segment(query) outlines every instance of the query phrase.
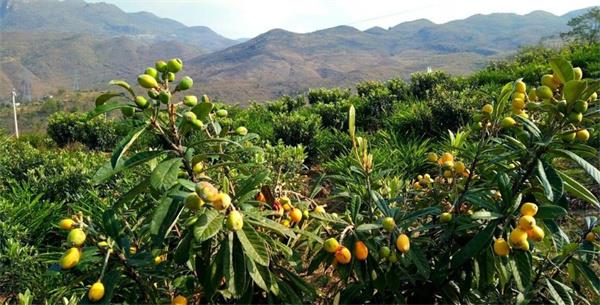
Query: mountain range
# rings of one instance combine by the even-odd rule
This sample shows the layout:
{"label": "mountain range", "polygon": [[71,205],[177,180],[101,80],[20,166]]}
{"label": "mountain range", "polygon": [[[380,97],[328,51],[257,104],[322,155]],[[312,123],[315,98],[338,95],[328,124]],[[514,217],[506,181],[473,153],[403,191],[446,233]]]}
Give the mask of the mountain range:
{"label": "mountain range", "polygon": [[0,97],[8,96],[12,86],[25,95],[37,97],[54,92],[58,89],[106,89],[106,82],[116,77],[131,80],[148,65],[161,58],[181,57],[185,63],[184,73],[193,77],[197,84],[196,93],[207,94],[222,101],[241,104],[275,98],[280,95],[300,93],[311,87],[336,86],[351,86],[360,80],[407,77],[413,72],[425,70],[429,67],[444,70],[454,74],[465,74],[477,69],[492,59],[506,56],[522,46],[538,43],[541,38],[566,31],[568,19],[583,13],[585,9],[558,16],[542,11],[535,11],[526,15],[499,13],[487,15],[475,15],[465,19],[439,24],[423,19],[402,23],[387,29],[376,27],[363,31],[347,26],[340,26],[303,34],[274,29],[248,40],[232,40],[217,34],[208,27],[198,26],[189,27],[174,20],[162,18],[146,12],[126,13],[114,5],[103,3],[88,3],[81,0],[0,0]]}

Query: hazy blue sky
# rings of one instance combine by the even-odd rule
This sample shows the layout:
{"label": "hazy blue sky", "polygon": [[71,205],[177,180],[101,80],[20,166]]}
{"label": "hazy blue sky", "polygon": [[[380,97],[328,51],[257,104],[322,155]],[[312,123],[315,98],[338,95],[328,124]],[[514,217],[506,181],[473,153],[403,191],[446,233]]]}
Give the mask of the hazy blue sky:
{"label": "hazy blue sky", "polygon": [[[426,0],[412,1],[390,0],[101,0],[105,2],[112,3],[129,12],[148,11],[160,16],[175,19],[187,25],[204,25],[229,38],[253,37],[270,29],[281,28],[296,32],[307,32],[344,24],[353,26],[360,29],[365,29],[375,26],[388,27],[406,21],[422,18],[426,18],[438,23],[464,18],[478,13],[509,12],[525,14],[535,10],[544,10],[560,15],[572,10],[598,5],[598,0],[577,0],[559,1],[537,0],[504,0],[500,1],[478,0]],[[92,2],[100,2],[100,0],[86,0]]]}

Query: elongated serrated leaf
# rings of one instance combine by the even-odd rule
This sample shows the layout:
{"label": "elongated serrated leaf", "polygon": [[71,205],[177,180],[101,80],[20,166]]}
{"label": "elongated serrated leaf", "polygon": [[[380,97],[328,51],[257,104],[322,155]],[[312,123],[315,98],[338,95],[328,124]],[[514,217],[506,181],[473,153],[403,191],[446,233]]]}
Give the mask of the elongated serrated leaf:
{"label": "elongated serrated leaf", "polygon": [[554,201],[554,195],[551,184],[550,183],[546,175],[546,174],[542,161],[538,159],[537,162],[537,176],[543,188],[544,192],[544,194],[549,201]]}
{"label": "elongated serrated leaf", "polygon": [[425,255],[418,245],[414,244],[415,245],[411,245],[410,252],[409,250],[408,255],[411,260],[417,268],[417,272],[423,276],[423,277],[428,278],[430,273],[431,267],[430,269],[429,263],[426,256]]}
{"label": "elongated serrated leaf", "polygon": [[569,176],[564,173],[559,171],[558,174],[564,182],[564,186],[566,191],[572,195],[585,201],[597,207],[600,207],[600,203],[596,197],[586,188],[578,182]]}
{"label": "elongated serrated leaf", "polygon": [[153,188],[157,190],[161,190],[166,189],[170,187],[177,182],[177,178],[182,164],[181,158],[172,158],[162,161],[152,172],[150,178],[150,183]]}
{"label": "elongated serrated leaf", "polygon": [[132,131],[124,138],[118,143],[113,152],[111,159],[111,164],[114,170],[116,168],[119,161],[123,155],[143,133],[147,130],[148,125],[144,125]]}
{"label": "elongated serrated leaf", "polygon": [[233,200],[241,198],[246,195],[250,192],[259,188],[263,181],[267,178],[268,174],[266,171],[263,171],[251,176],[244,180],[240,181],[238,185],[240,185],[236,189],[236,194]]}
{"label": "elongated serrated leaf", "polygon": [[569,105],[570,104],[571,104],[578,100],[581,95],[584,91],[586,87],[586,82],[585,82],[581,80],[574,80],[574,79],[566,82],[566,83],[563,90],[565,99]]}
{"label": "elongated serrated leaf", "polygon": [[115,97],[122,96],[124,95],[122,93],[112,92],[107,92],[109,93],[104,93],[98,96],[95,100],[95,104],[96,106],[100,106],[104,104],[111,99]]}
{"label": "elongated serrated leaf", "polygon": [[145,178],[138,184],[122,196],[119,199],[114,205],[115,208],[120,206],[123,204],[128,202],[132,200],[138,195],[142,193],[148,189],[149,185],[149,178]]}
{"label": "elongated serrated leaf", "polygon": [[183,238],[178,245],[174,255],[174,259],[175,263],[182,265],[186,263],[188,261],[189,257],[192,239],[192,234],[188,233]]}
{"label": "elongated serrated leaf", "polygon": [[551,298],[555,301],[557,305],[567,305],[567,304],[563,299],[561,295],[557,292],[555,288],[552,284],[548,279],[545,279],[547,290]]}
{"label": "elongated serrated leaf", "polygon": [[119,171],[114,170],[110,161],[109,161],[105,163],[97,170],[92,178],[92,182],[96,185],[97,185],[105,181],[114,175]]}
{"label": "elongated serrated leaf", "polygon": [[92,178],[92,182],[97,185],[105,181],[123,170],[128,169],[151,160],[157,158],[165,152],[163,151],[144,151],[146,152],[141,152],[134,155],[129,158],[119,160],[115,169],[110,161],[106,162],[101,168],[99,168]]}
{"label": "elongated serrated leaf", "polygon": [[597,274],[597,273],[592,270],[587,264],[576,259],[573,259],[572,263],[573,263],[583,276],[587,285],[591,292],[593,292],[597,297],[600,296],[600,279]]}
{"label": "elongated serrated leaf", "polygon": [[565,59],[561,57],[555,57],[551,59],[550,58],[549,63],[554,73],[558,78],[562,84],[564,84],[571,80],[575,79],[573,68],[570,62]]}
{"label": "elongated serrated leaf", "polygon": [[295,233],[303,236],[315,241],[319,243],[323,243],[323,239],[317,234],[310,232],[311,231],[301,229],[297,227],[296,226],[293,230]]}
{"label": "elongated serrated leaf", "polygon": [[198,220],[194,226],[193,232],[196,242],[201,242],[207,240],[211,238],[219,232],[223,227],[224,216],[220,213],[216,211],[211,209],[207,209],[205,213],[199,216]]}
{"label": "elongated serrated leaf", "polygon": [[540,206],[536,215],[535,216],[536,218],[547,219],[555,219],[563,217],[567,215],[567,211],[563,208],[559,206],[555,205],[543,205],[541,206]]}
{"label": "elongated serrated leaf", "polygon": [[162,242],[167,234],[169,229],[171,225],[175,220],[177,216],[180,205],[178,202],[167,196],[165,196],[161,201],[155,211],[150,224],[150,232],[152,236],[153,244],[155,246],[159,246]]}
{"label": "elongated serrated leaf", "polygon": [[463,247],[458,251],[452,255],[452,268],[458,268],[467,261],[473,258],[484,248],[489,245],[489,243],[492,238],[496,224],[492,222],[483,230],[478,233]]}
{"label": "elongated serrated leaf", "polygon": [[382,225],[380,224],[362,224],[357,227],[356,226],[356,231],[359,232],[361,232],[375,230],[382,228]]}
{"label": "elongated serrated leaf", "polygon": [[88,120],[89,119],[91,119],[107,112],[118,109],[130,107],[129,105],[120,103],[115,101],[116,102],[107,102],[99,106],[96,106],[94,109],[87,113]]}
{"label": "elongated serrated leaf", "polygon": [[135,154],[129,158],[125,159],[123,162],[123,166],[121,170],[128,169],[144,163],[160,156],[166,152],[162,151],[143,151],[145,152],[140,152]]}
{"label": "elongated serrated leaf", "polygon": [[256,218],[253,217],[246,220],[249,224],[262,227],[284,236],[290,237],[291,238],[295,238],[296,235],[291,228],[286,227],[279,223],[270,219],[264,217],[260,217]]}
{"label": "elongated serrated leaf", "polygon": [[581,100],[588,100],[591,96],[592,95],[597,92],[600,91],[600,80],[596,80],[586,79],[586,88],[582,94],[580,95]]}
{"label": "elongated serrated leaf", "polygon": [[126,81],[122,80],[112,80],[108,83],[111,85],[114,85],[119,86],[125,89],[130,93],[133,98],[135,98],[135,94],[132,89],[131,87]]}
{"label": "elongated serrated leaf", "polygon": [[516,116],[516,120],[526,128],[529,132],[536,140],[540,140],[541,138],[541,132],[537,126],[533,122],[526,118],[524,118],[520,116]]}
{"label": "elongated serrated leaf", "polygon": [[576,154],[570,151],[561,149],[557,149],[559,150],[554,150],[557,152],[568,158],[569,158],[574,161],[589,175],[596,181],[596,183],[600,184],[600,172],[598,169]]}
{"label": "elongated serrated leaf", "polygon": [[316,212],[311,214],[314,218],[329,222],[331,222],[341,224],[348,225],[348,223],[342,219],[338,217],[335,217],[328,213],[318,213]]}
{"label": "elongated serrated leaf", "polygon": [[267,266],[269,265],[269,255],[265,245],[264,241],[252,226],[244,226],[242,230],[236,231],[236,234],[244,250],[245,254],[255,262],[260,265]]}
{"label": "elongated serrated leaf", "polygon": [[258,270],[256,265],[254,261],[246,256],[246,265],[248,273],[256,285],[258,286],[265,291],[269,291],[269,286],[268,288],[267,284],[261,274]]}
{"label": "elongated serrated leaf", "polygon": [[[206,122],[207,119],[209,114],[212,110],[214,106],[212,103],[208,102],[209,103],[200,103],[193,107],[191,111],[196,114],[196,117],[204,122]],[[217,134],[219,133],[218,131]]]}
{"label": "elongated serrated leaf", "polygon": [[551,297],[560,305],[564,304],[565,305],[573,305],[574,303],[569,293],[572,290],[569,287],[555,280],[551,279],[546,279],[546,283]]}
{"label": "elongated serrated leaf", "polygon": [[440,209],[437,207],[430,207],[426,208],[420,209],[408,214],[403,216],[397,223],[401,226],[408,223],[412,222],[416,219],[422,217],[430,215],[437,215],[440,213]]}

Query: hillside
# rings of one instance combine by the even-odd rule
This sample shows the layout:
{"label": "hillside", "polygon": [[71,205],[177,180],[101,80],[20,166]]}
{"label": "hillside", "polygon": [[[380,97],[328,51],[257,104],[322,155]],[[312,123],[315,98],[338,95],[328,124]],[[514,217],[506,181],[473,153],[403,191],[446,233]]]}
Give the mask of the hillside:
{"label": "hillside", "polygon": [[81,33],[106,36],[124,36],[152,41],[176,40],[204,50],[208,52],[215,51],[233,45],[236,41],[226,38],[203,26],[188,27],[174,20],[159,17],[148,12],[126,13],[114,5],[105,3],[88,3],[82,0],[0,0],[0,28],[2,32],[42,32]]}
{"label": "hillside", "polygon": [[248,41],[220,51],[200,56],[191,62],[191,71],[203,71],[192,75],[205,84],[206,91],[225,100],[240,101],[240,96],[258,100],[271,98],[284,93],[291,93],[317,86],[348,86],[363,79],[382,79],[397,76],[407,77],[411,73],[429,68],[444,70],[454,74],[465,74],[477,69],[493,58],[504,57],[524,45],[536,44],[543,37],[555,34],[565,30],[569,16],[558,16],[542,11],[536,11],[526,15],[506,14],[476,15],[465,19],[441,24],[436,24],[424,19],[402,23],[389,29],[373,28],[363,31],[347,26],[341,26],[305,34],[294,33],[278,29],[270,31]]}
{"label": "hillside", "polygon": [[147,63],[159,58],[180,57],[188,60],[185,69],[199,84],[197,93],[207,94],[227,102],[246,103],[251,100],[260,101],[281,95],[301,92],[310,87],[333,86],[349,86],[364,79],[383,79],[397,76],[408,77],[411,73],[431,68],[444,70],[454,74],[466,74],[482,66],[491,59],[505,56],[517,50],[520,46],[538,43],[542,37],[553,35],[565,30],[567,21],[584,10],[578,10],[559,17],[539,10],[526,15],[506,14],[477,15],[439,25],[424,19],[401,23],[388,29],[374,28],[363,31],[347,26],[340,26],[303,34],[275,29],[251,39],[231,40],[217,34],[208,28],[200,26],[188,27],[178,22],[143,12],[127,14],[115,6],[103,3],[87,3],[81,0],[0,0],[0,98],[6,98],[12,87],[35,97],[55,92],[57,88],[72,89],[87,89],[104,88],[110,77],[131,77],[131,71],[141,71]]}

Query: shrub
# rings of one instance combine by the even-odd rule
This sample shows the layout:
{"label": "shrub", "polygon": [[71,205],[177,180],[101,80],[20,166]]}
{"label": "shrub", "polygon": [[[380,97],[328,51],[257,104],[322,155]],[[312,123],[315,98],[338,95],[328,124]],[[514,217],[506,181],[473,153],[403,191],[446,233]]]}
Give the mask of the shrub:
{"label": "shrub", "polygon": [[347,112],[350,105],[350,101],[339,101],[341,102],[326,104],[321,102],[314,104],[310,107],[310,111],[316,113],[321,119],[321,126],[328,128],[334,128],[340,130],[344,129],[345,126],[347,126]]}
{"label": "shrub", "polygon": [[340,102],[344,100],[348,100],[351,95],[350,89],[334,88],[330,89],[322,88],[317,89],[310,89],[307,95],[309,104],[315,104],[319,103],[330,104],[335,104]]}
{"label": "shrub", "polygon": [[424,100],[429,98],[432,92],[436,87],[440,87],[446,90],[456,90],[458,87],[458,82],[449,75],[441,71],[435,71],[428,73],[419,72],[411,74],[410,83],[410,88],[412,95],[416,97],[417,99]]}
{"label": "shrub", "polygon": [[308,148],[309,155],[313,155],[313,141],[319,130],[321,122],[321,118],[316,114],[304,111],[306,112],[295,112],[288,114],[279,114],[274,117],[273,127],[275,139],[281,140],[287,145],[295,146],[300,144]]}
{"label": "shrub", "polygon": [[[358,134],[354,124],[355,108],[349,111],[349,130],[352,140],[351,153],[328,164],[334,171],[329,177],[337,207],[344,215],[331,221],[331,227],[321,255],[315,255],[311,266],[327,265],[333,254],[327,253],[333,247],[341,283],[333,294],[343,303],[409,303],[426,304],[449,303],[514,303],[525,296],[530,303],[570,303],[575,298],[587,298],[596,302],[600,297],[595,286],[599,280],[592,268],[597,268],[597,235],[600,231],[597,217],[588,215],[579,220],[577,225],[569,224],[571,208],[566,196],[579,198],[597,208],[600,204],[597,198],[557,164],[566,159],[573,161],[598,183],[600,172],[585,160],[586,156],[596,158],[596,151],[585,144],[587,135],[580,134],[577,145],[564,135],[590,127],[589,121],[575,123],[561,112],[577,110],[562,110],[552,107],[528,107],[528,112],[517,112],[522,106],[511,101],[525,91],[525,85],[517,80],[504,87],[494,104],[477,111],[477,121],[458,133],[451,133],[445,149],[425,154],[427,147],[417,142],[404,146],[398,159],[393,148],[397,140],[382,133],[370,141],[371,135]],[[565,59],[557,58],[552,60],[554,71],[564,88],[559,88],[554,96],[542,100],[525,96],[526,103],[547,103],[551,98],[560,99],[567,93],[570,103],[590,99],[591,94],[600,89],[600,84],[595,83],[586,89],[572,91],[573,84],[592,84],[592,80],[574,81],[572,66]],[[413,177],[403,176],[404,172],[393,172],[402,160],[409,161],[409,167],[423,172]],[[345,249],[356,249],[349,258],[340,249]],[[377,158],[382,150],[386,158]],[[410,161],[416,158],[421,158],[417,164]]]}
{"label": "shrub", "polygon": [[125,134],[118,134],[123,131],[116,123],[101,117],[89,120],[85,113],[76,113],[56,112],[49,117],[47,131],[49,135],[61,148],[73,142],[78,142],[83,144],[90,149],[95,150],[100,150],[104,151],[112,149],[116,144],[119,138]]}
{"label": "shrub", "polygon": [[267,102],[266,105],[267,110],[271,112],[276,114],[283,113],[288,113],[296,110],[306,105],[305,97],[301,95],[294,98],[286,95],[279,99],[271,102]]}

